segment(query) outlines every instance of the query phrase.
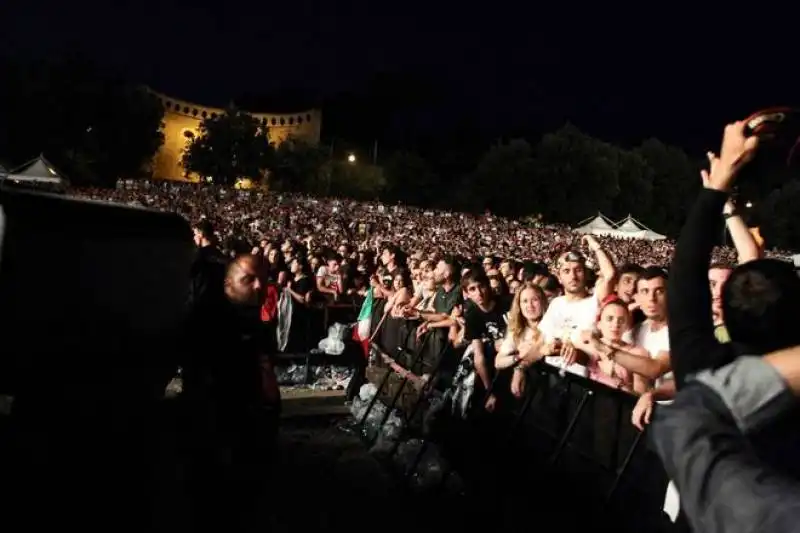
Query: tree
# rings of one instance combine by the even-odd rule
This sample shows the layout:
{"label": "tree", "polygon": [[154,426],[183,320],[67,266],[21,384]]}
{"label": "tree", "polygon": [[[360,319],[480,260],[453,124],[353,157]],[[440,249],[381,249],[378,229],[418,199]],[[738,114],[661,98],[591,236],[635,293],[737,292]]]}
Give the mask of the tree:
{"label": "tree", "polygon": [[622,218],[630,214],[650,224],[654,223],[651,214],[653,199],[653,182],[654,174],[653,170],[639,152],[619,149],[618,154],[618,159],[616,163],[619,191],[613,202],[613,206],[610,215],[618,219]]}
{"label": "tree", "polygon": [[463,180],[459,193],[460,203],[470,211],[480,211],[487,209],[504,215],[517,216],[536,212],[539,208],[537,200],[532,194],[531,184],[534,172],[534,163],[530,144],[523,139],[513,139],[508,142],[495,145],[486,152],[479,162],[476,169]]}
{"label": "tree", "polygon": [[386,180],[382,168],[374,165],[359,163],[350,163],[346,161],[331,161],[323,168],[323,178],[326,182],[326,195],[345,197],[361,200],[375,200],[384,190],[386,186]]}
{"label": "tree", "polygon": [[384,164],[384,171],[386,179],[386,195],[389,199],[403,202],[410,205],[430,206],[436,202],[439,192],[439,179],[425,160],[417,154],[405,151],[394,152]]}
{"label": "tree", "polygon": [[270,168],[270,188],[279,191],[297,192],[301,191],[320,194],[324,192],[325,181],[323,174],[323,169],[328,159],[327,150],[298,139],[287,139],[276,149]]}
{"label": "tree", "polygon": [[688,211],[702,184],[699,172],[699,166],[694,164],[682,149],[667,145],[656,139],[645,140],[635,151],[646,161],[652,172],[652,196],[653,200],[649,217],[643,217],[645,222],[657,230],[675,237],[680,231]]}
{"label": "tree", "polygon": [[762,234],[768,246],[795,250],[800,248],[800,218],[796,216],[797,206],[800,202],[800,180],[790,180],[782,187],[773,191],[765,200],[763,205],[756,205],[756,209],[762,216]]}
{"label": "tree", "polygon": [[539,210],[547,219],[568,222],[576,221],[601,211],[609,211],[619,192],[619,163],[621,156],[619,148],[586,135],[568,123],[556,132],[545,135],[535,149],[535,171],[531,186],[534,192]]}
{"label": "tree", "polygon": [[161,128],[164,111],[158,99],[142,88],[131,86],[116,78],[101,74],[91,65],[79,59],[37,64],[6,64],[2,67],[8,95],[0,103],[0,143],[18,163],[43,153],[68,174],[73,181],[89,180],[99,184],[114,184],[119,177],[128,178],[143,176],[146,166],[163,142]]}
{"label": "tree", "polygon": [[260,180],[272,162],[273,149],[269,141],[267,128],[263,127],[257,119],[232,107],[222,114],[204,119],[199,125],[199,135],[192,137],[182,157],[182,164],[188,172],[211,177],[217,183],[232,184],[241,178]]}
{"label": "tree", "polygon": [[97,177],[97,181],[114,181],[118,178],[138,178],[146,174],[146,168],[164,141],[162,126],[164,110],[160,100],[144,89],[120,84],[115,84],[96,100],[97,105],[92,122],[85,131],[84,137],[77,150],[84,157],[88,164],[87,170]]}

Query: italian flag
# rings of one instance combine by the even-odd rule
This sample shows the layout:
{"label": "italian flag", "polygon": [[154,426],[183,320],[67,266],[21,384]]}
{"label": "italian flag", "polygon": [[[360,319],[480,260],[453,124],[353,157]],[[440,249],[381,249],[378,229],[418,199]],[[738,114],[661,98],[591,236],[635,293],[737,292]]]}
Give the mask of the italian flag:
{"label": "italian flag", "polygon": [[361,344],[366,358],[369,356],[370,329],[371,325],[374,296],[373,295],[373,287],[370,287],[363,303],[353,331],[353,339]]}

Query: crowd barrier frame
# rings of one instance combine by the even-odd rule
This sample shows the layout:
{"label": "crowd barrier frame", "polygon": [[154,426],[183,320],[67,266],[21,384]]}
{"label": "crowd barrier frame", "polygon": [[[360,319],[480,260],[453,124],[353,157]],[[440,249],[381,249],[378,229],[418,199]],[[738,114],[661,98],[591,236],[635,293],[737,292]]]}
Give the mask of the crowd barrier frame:
{"label": "crowd barrier frame", "polygon": [[[589,461],[602,478],[596,481],[602,488],[600,500],[603,506],[611,508],[626,497],[621,490],[636,461],[640,472],[652,467],[660,470],[645,478],[648,494],[654,494],[646,511],[653,522],[661,520],[660,506],[655,506],[656,496],[666,490],[666,477],[660,464],[646,445],[646,432],[637,431],[630,422],[630,413],[637,398],[628,393],[562,370],[541,361],[526,369],[527,383],[524,395],[518,402],[507,432],[499,437],[505,450],[521,444],[521,434],[535,434],[546,449],[550,439],[550,452],[541,460],[552,470],[568,469],[564,462]],[[416,428],[414,423],[421,409],[442,386],[439,380],[443,364],[460,361],[463,351],[455,349],[447,342],[444,332],[431,331],[421,336],[418,342],[415,332],[417,324],[403,318],[383,317],[382,306],[378,305],[373,314],[373,341],[370,346],[371,364],[385,371],[381,379],[373,383],[378,390],[357,422],[357,427],[363,428],[393,373],[399,378],[401,384],[384,405],[386,409],[374,433],[368,436],[362,431],[368,446],[375,443],[407,385],[417,388],[417,396],[410,408],[403,412],[403,428],[384,459],[390,464],[402,443],[413,434],[422,440],[422,445],[411,463],[398,475],[407,482],[416,471],[429,445],[438,441],[437,436],[428,433],[424,420]],[[532,415],[537,411],[555,418],[557,424],[554,431],[542,426]],[[608,456],[601,460],[594,449],[588,453],[581,441],[601,440],[600,452],[607,452]],[[494,379],[486,395],[496,392],[495,387],[507,384],[501,377],[515,370],[495,371]],[[435,359],[434,365],[427,368],[426,379],[414,371],[420,368],[420,361],[426,357]],[[555,400],[556,406],[546,414],[542,406]],[[441,485],[445,484],[451,472],[443,472]],[[578,435],[579,426],[583,429],[583,435]],[[605,424],[613,420],[613,427]],[[603,425],[598,427],[598,417]]]}

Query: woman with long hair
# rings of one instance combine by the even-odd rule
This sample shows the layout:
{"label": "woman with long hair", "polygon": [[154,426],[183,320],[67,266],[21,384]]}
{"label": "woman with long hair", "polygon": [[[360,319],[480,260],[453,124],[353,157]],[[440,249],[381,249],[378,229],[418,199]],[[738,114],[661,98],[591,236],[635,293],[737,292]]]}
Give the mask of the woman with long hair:
{"label": "woman with long hair", "polygon": [[408,304],[411,300],[413,296],[413,283],[410,271],[404,267],[398,267],[392,280],[394,292],[387,302],[385,306],[384,312],[394,317],[403,317],[402,311]]}
{"label": "woman with long hair", "polygon": [[542,288],[537,285],[529,284],[515,294],[508,317],[508,325],[506,334],[495,361],[495,367],[500,370],[516,365],[511,380],[511,392],[516,398],[520,398],[524,393],[526,368],[543,357],[546,351],[542,349],[544,345],[544,339],[538,327],[539,322],[547,307],[548,300]]}

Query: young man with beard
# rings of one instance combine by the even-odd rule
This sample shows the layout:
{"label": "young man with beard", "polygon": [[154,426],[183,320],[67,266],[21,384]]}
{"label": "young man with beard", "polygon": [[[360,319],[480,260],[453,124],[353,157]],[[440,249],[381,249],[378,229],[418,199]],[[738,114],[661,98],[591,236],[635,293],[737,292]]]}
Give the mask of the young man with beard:
{"label": "young man with beard", "polygon": [[[608,255],[593,237],[585,236],[584,241],[595,255],[601,271],[593,293],[589,289],[587,282],[586,260],[583,255],[576,251],[567,252],[558,258],[557,274],[564,291],[564,295],[553,298],[539,325],[540,330],[544,336],[548,355],[561,356],[560,366],[568,368],[577,361],[581,355],[575,344],[579,343],[580,333],[587,331],[593,331],[596,320],[600,302],[610,294],[616,275],[615,266]],[[546,359],[550,364],[553,359]]]}

